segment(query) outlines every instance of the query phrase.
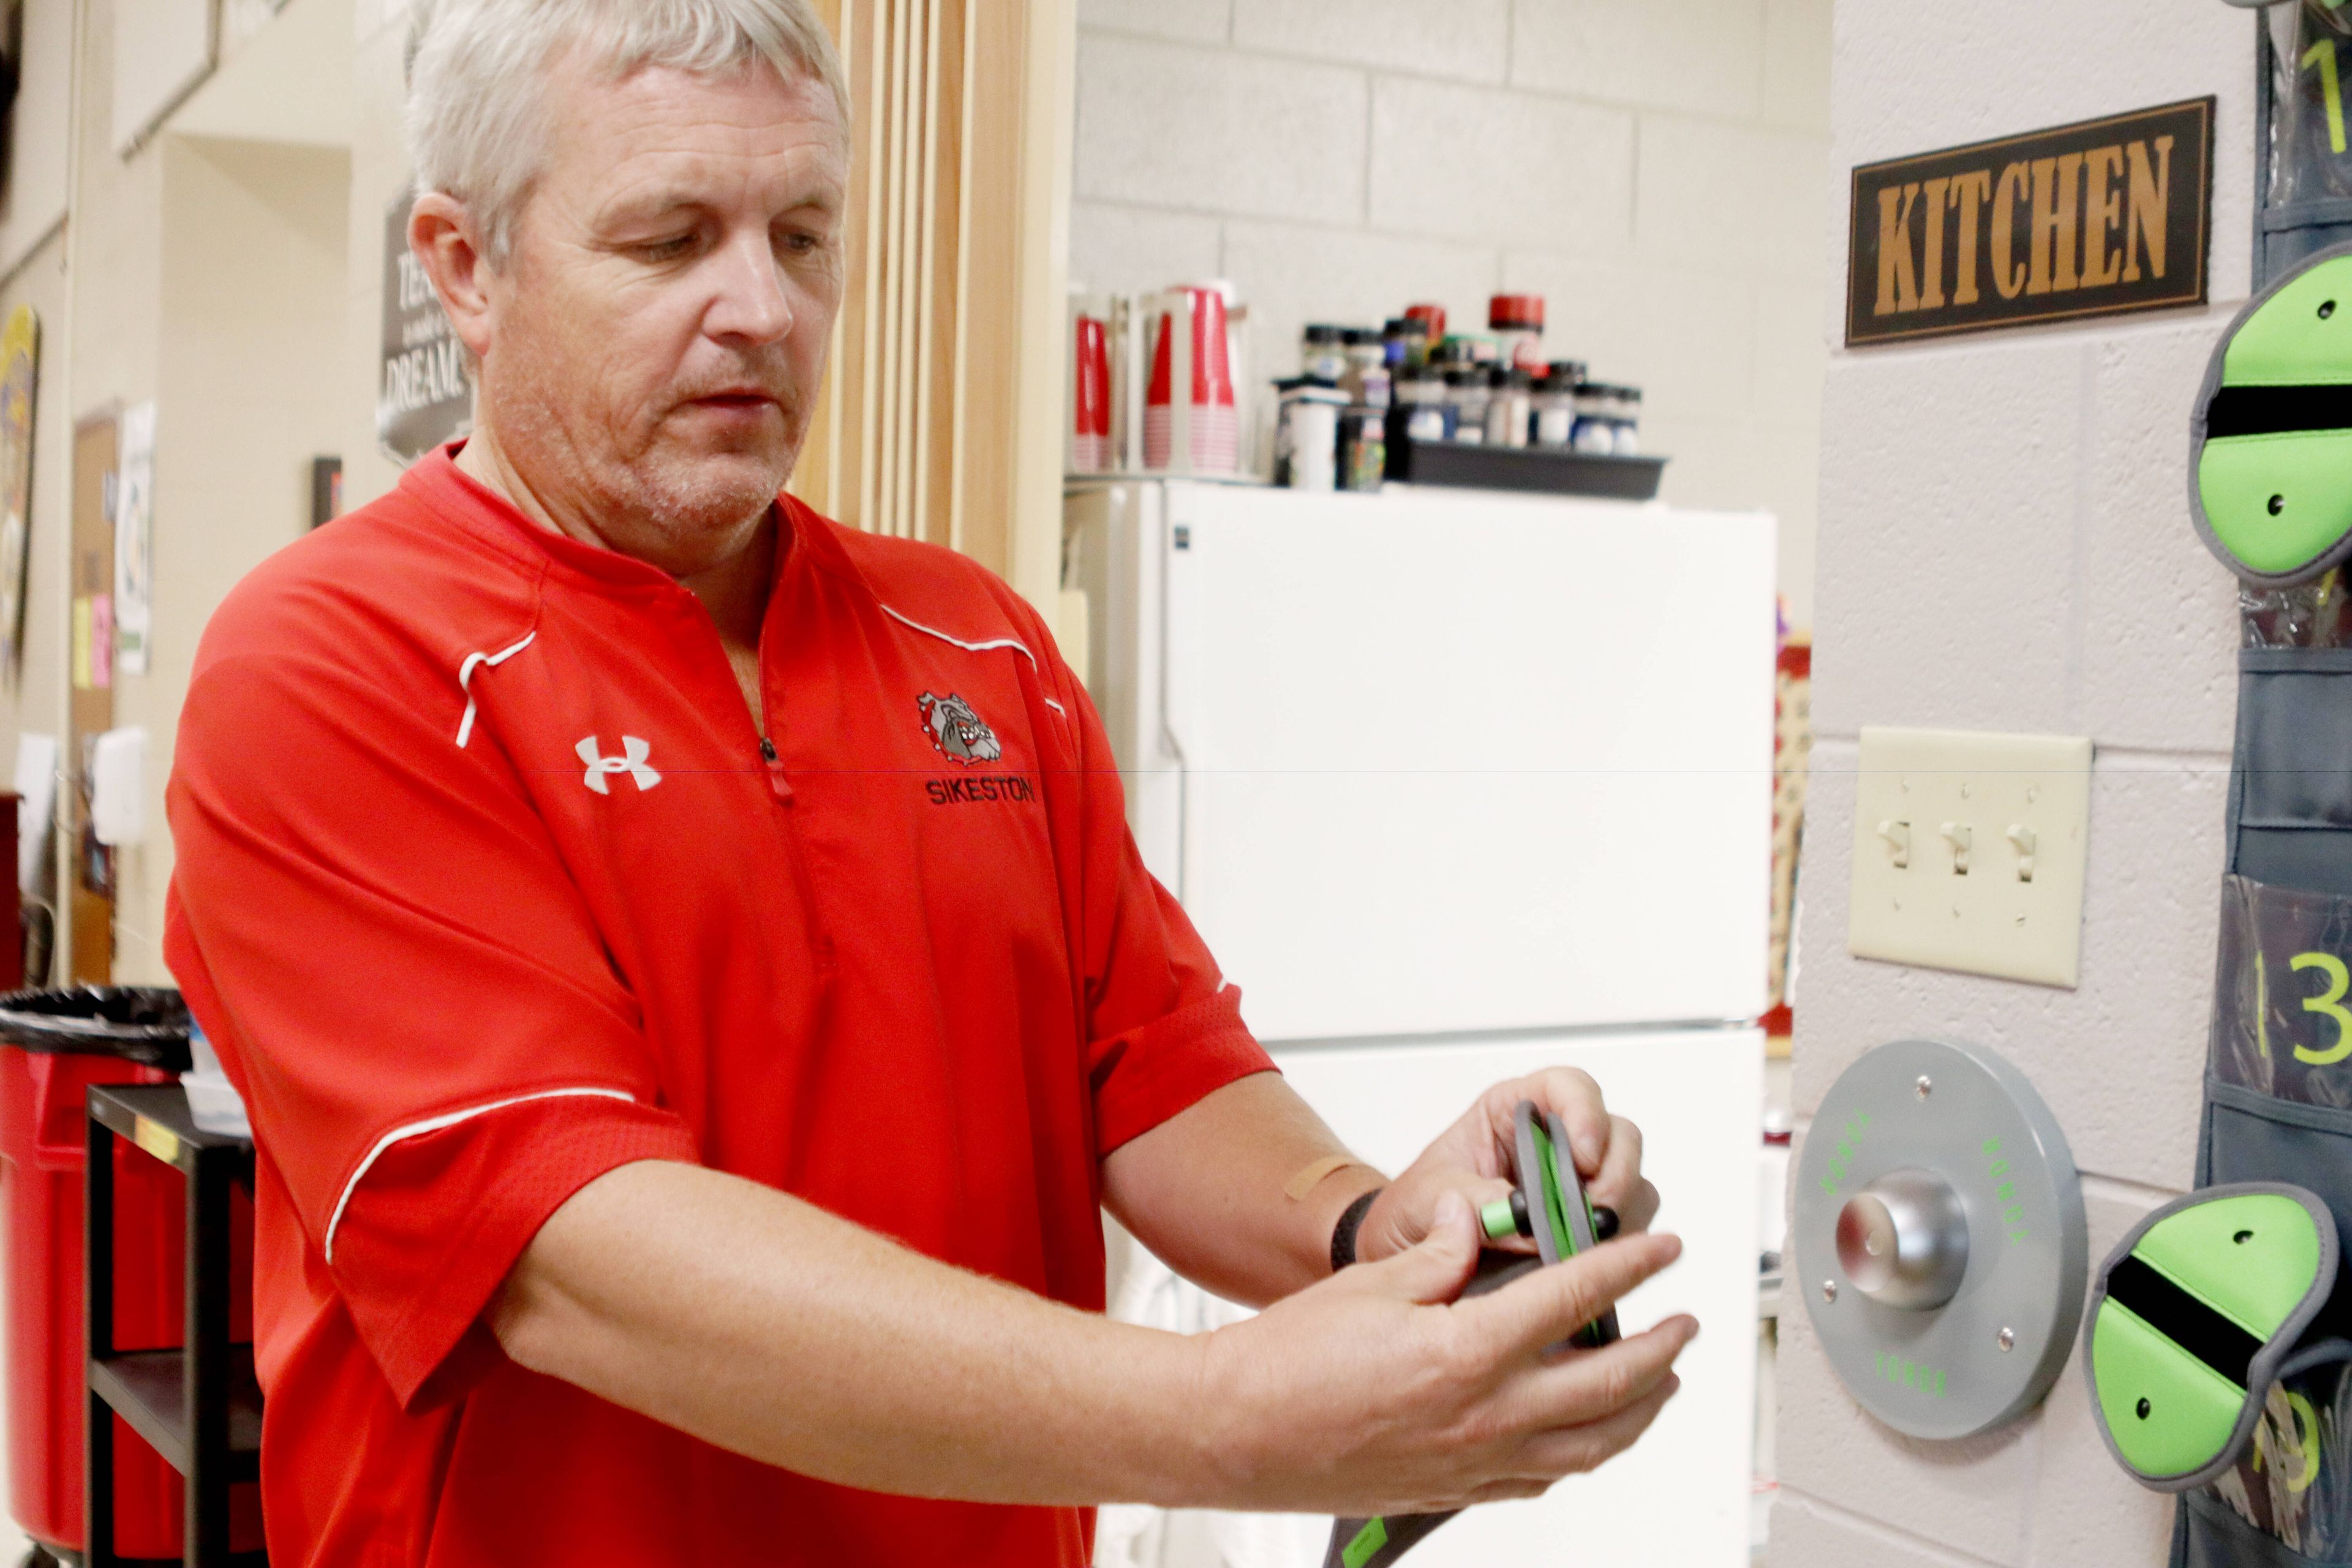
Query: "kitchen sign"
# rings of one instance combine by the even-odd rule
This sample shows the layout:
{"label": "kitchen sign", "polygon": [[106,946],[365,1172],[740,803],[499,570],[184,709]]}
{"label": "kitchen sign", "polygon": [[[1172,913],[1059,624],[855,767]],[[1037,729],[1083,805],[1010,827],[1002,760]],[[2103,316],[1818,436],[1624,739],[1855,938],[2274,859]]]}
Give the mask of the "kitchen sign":
{"label": "kitchen sign", "polygon": [[1853,346],[2198,304],[2206,300],[2215,99],[2210,97],[1856,168],[1853,172],[1846,343]]}
{"label": "kitchen sign", "polygon": [[410,250],[406,231],[413,200],[404,192],[389,208],[385,227],[380,386],[377,415],[380,443],[387,454],[405,466],[439,446],[471,431],[473,387],[462,344],[453,332],[432,285]]}

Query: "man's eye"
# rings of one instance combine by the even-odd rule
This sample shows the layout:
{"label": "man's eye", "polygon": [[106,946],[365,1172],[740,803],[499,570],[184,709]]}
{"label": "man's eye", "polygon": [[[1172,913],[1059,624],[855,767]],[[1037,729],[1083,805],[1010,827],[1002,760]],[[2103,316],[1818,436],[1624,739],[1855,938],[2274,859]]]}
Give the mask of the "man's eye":
{"label": "man's eye", "polygon": [[640,245],[637,248],[639,255],[649,261],[661,262],[680,258],[691,249],[695,242],[695,237],[689,234],[674,237]]}
{"label": "man's eye", "polygon": [[806,255],[822,248],[824,242],[822,236],[807,231],[791,231],[782,237],[782,246],[787,252],[796,255]]}

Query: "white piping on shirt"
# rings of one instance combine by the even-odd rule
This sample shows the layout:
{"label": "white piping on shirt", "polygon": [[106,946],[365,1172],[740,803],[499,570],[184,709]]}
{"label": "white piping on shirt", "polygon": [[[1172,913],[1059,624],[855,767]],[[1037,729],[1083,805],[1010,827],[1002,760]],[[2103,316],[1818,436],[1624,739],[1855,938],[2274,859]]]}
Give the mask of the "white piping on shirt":
{"label": "white piping on shirt", "polygon": [[470,680],[478,668],[484,666],[495,668],[530,646],[536,639],[535,630],[509,647],[495,653],[475,652],[462,662],[458,676],[458,683],[467,700],[455,742],[461,749],[467,748],[477,717],[477,701],[470,690]]}
{"label": "white piping on shirt", "polygon": [[400,1142],[440,1131],[484,1114],[536,1100],[569,1097],[599,1097],[636,1104],[633,1095],[610,1088],[581,1087],[544,1090],[516,1096],[411,1123],[388,1131],[373,1145],[348,1181],[328,1221],[321,1248],[327,1263],[332,1264],[335,1233],[356,1188],[378,1159],[391,1147]]}
{"label": "white piping on shirt", "polygon": [[[884,613],[907,626],[942,641],[971,652],[982,652],[1010,648],[1017,651],[1029,659],[1034,668],[1040,668],[1035,654],[1024,644],[1013,638],[1002,638],[978,642],[967,641],[914,620],[887,605],[879,605]],[[1067,718],[1067,711],[1059,702],[1048,697],[1042,699],[1046,706]]]}

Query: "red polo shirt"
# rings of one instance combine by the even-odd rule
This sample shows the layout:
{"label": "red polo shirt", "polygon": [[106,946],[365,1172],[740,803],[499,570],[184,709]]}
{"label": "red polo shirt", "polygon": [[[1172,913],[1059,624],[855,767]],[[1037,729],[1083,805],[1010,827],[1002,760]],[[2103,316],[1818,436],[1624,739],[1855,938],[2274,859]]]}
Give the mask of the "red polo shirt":
{"label": "red polo shirt", "polygon": [[267,1403],[262,1475],[270,1550],[280,1568],[513,1568],[519,1564],[1081,1564],[1091,1528],[1085,1511],[919,1501],[846,1490],[739,1458],[503,1359],[480,1314],[536,1228],[587,1180],[638,1159],[695,1162],[776,1186],[940,1258],[1089,1310],[1103,1305],[1098,1163],[1106,1152],[1234,1079],[1269,1068],[1194,931],[1139,862],[1099,722],[1033,610],[998,580],[950,552],[845,530],[790,501],[761,655],[768,733],[760,733],[700,603],[654,567],[539,530],[438,454],[386,498],[276,555],[234,592],[205,632],[178,734],[169,802],[176,853],[166,956],[249,1106],[257,1134],[257,1354]]}

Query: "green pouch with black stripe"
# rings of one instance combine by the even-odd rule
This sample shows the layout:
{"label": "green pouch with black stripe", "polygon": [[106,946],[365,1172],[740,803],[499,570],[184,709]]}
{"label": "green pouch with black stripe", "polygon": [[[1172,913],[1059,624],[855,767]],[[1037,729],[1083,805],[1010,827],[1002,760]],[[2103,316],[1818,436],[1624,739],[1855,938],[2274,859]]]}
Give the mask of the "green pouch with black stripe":
{"label": "green pouch with black stripe", "polygon": [[2320,252],[2266,289],[2242,310],[2215,350],[2192,418],[2189,487],[2192,519],[2210,547],[2238,576],[2261,585],[2284,586],[2315,579],[2352,557],[2352,245]]}
{"label": "green pouch with black stripe", "polygon": [[2160,1491],[2181,1491],[2213,1482],[2232,1467],[2252,1441],[2268,1388],[2274,1381],[2328,1361],[2352,1359],[2352,1345],[2336,1338],[2306,1342],[2336,1285],[2339,1258],[2336,1225],[2325,1201],[2303,1188],[2281,1184],[2246,1184],[2201,1189],[2154,1211],[2131,1231],[2099,1268],[2085,1321],[2084,1365],[2103,1437],[2118,1462],[2144,1485]]}

